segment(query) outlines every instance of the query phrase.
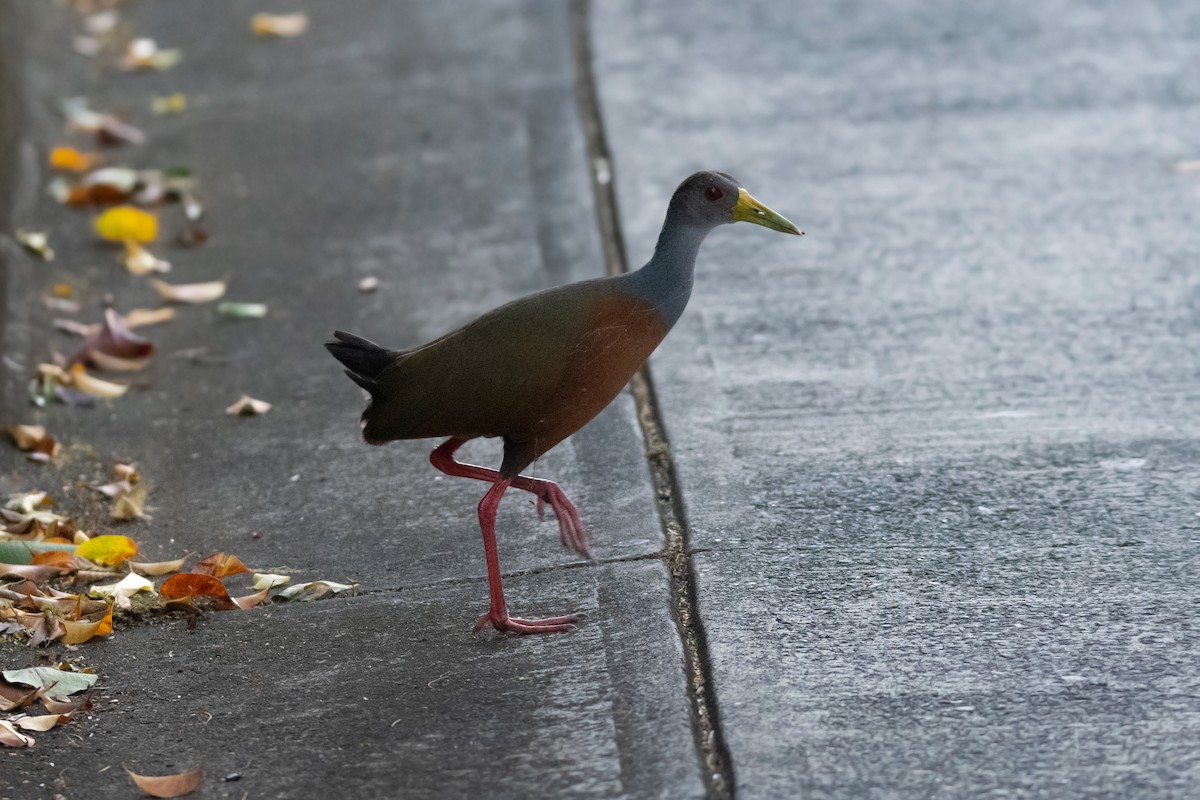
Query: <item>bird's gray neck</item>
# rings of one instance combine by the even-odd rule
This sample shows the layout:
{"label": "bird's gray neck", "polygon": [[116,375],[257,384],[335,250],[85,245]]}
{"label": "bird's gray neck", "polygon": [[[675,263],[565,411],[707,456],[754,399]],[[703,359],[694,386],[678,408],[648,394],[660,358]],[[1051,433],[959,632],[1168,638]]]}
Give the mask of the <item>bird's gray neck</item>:
{"label": "bird's gray neck", "polygon": [[676,323],[682,314],[689,300],[693,284],[695,261],[700,246],[709,231],[709,227],[676,222],[668,217],[658,240],[653,257],[640,269],[630,275],[630,284],[638,295],[652,304],[661,314],[668,329]]}

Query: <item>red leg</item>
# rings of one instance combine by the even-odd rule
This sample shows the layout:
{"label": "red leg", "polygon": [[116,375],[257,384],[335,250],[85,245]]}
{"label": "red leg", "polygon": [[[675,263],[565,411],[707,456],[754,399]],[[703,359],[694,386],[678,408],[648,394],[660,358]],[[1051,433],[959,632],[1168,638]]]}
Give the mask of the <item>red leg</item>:
{"label": "red leg", "polygon": [[537,619],[526,619],[509,617],[504,596],[495,535],[495,524],[498,505],[511,480],[499,480],[494,483],[481,500],[478,507],[478,513],[485,550],[489,587],[490,605],[489,612],[478,620],[475,627],[476,633],[490,622],[497,631],[521,634],[566,632],[573,629],[574,615],[567,615]]}
{"label": "red leg", "polygon": [[[513,487],[534,494],[538,499],[537,505],[539,517],[544,516],[544,504],[549,504],[559,523],[561,543],[587,558],[591,558],[588,542],[578,511],[558,485],[552,481],[519,475],[510,480]],[[450,476],[463,477],[494,483],[500,479],[499,471],[454,460],[453,455],[468,439],[455,437],[448,440],[431,452],[430,461],[435,468]]]}

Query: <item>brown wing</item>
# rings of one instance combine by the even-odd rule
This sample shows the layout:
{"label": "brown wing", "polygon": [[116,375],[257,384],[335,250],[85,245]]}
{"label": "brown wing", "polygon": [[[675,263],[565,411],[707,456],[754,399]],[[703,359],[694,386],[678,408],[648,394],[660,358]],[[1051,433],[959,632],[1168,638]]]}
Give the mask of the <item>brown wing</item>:
{"label": "brown wing", "polygon": [[[399,356],[395,364],[379,376],[371,405],[364,414],[364,438],[374,443],[397,439],[449,436],[502,436],[517,441],[545,438],[540,432],[561,428],[567,416],[573,425],[581,410],[564,384],[578,385],[581,365],[594,364],[596,351],[632,351],[628,345],[605,345],[614,335],[621,340],[621,309],[628,308],[632,328],[645,328],[646,308],[635,298],[624,291],[618,279],[599,279],[552,289],[509,303],[434,341]],[[641,346],[598,371],[602,379],[593,394],[597,402],[619,378],[619,384],[588,417],[575,425],[575,430],[611,400],[646,357]],[[636,361],[622,377],[607,373],[624,371],[626,361]],[[664,332],[648,347],[652,351]]]}

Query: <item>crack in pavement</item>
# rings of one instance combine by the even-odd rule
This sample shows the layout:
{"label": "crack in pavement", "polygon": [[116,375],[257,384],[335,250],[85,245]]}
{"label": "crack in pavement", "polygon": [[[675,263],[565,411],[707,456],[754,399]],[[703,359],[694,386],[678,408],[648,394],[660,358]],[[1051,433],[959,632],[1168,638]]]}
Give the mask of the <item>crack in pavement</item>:
{"label": "crack in pavement", "polygon": [[[706,632],[698,608],[695,570],[688,544],[689,536],[686,515],[674,464],[649,369],[644,365],[630,382],[645,443],[648,466],[666,542],[660,556],[670,573],[670,598],[675,622],[682,643],[695,741],[703,765],[702,776],[707,796],[715,800],[731,800],[735,795],[733,763],[723,735],[711,669]],[[607,274],[615,275],[630,271],[613,184],[613,164],[604,129],[592,59],[590,27],[590,0],[571,0],[571,35],[576,67],[576,87],[581,123],[586,141],[599,231]]]}

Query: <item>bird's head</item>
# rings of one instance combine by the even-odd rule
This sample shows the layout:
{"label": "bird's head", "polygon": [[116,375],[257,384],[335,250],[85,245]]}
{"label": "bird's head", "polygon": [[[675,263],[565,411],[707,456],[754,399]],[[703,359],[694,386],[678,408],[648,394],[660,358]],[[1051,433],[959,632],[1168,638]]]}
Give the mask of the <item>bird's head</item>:
{"label": "bird's head", "polygon": [[670,203],[670,213],[683,222],[711,227],[721,224],[743,221],[757,224],[778,231],[795,235],[804,235],[791,222],[755,199],[728,174],[711,171],[694,173],[678,187]]}

